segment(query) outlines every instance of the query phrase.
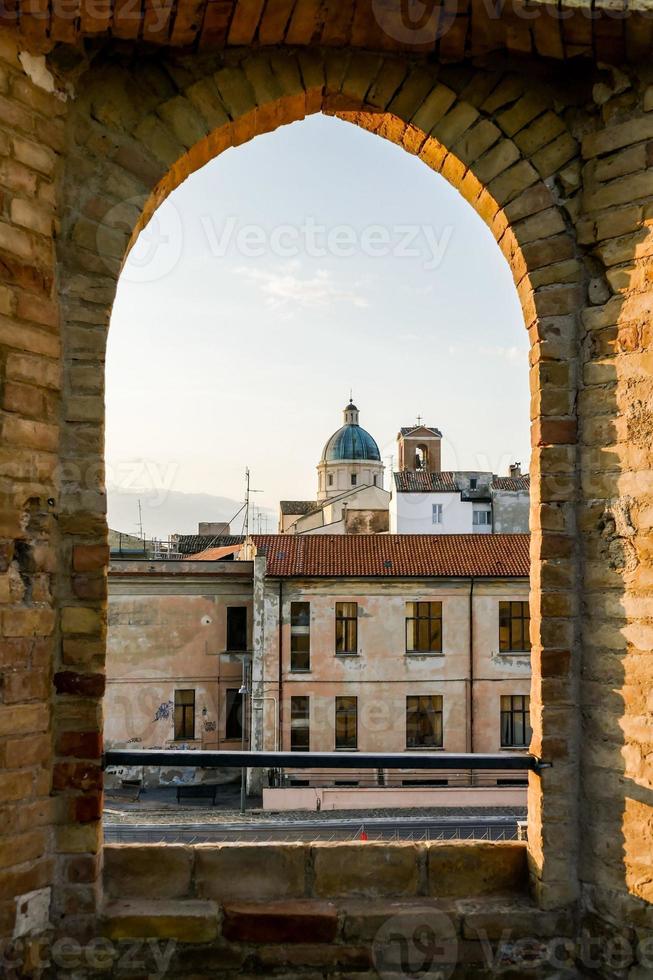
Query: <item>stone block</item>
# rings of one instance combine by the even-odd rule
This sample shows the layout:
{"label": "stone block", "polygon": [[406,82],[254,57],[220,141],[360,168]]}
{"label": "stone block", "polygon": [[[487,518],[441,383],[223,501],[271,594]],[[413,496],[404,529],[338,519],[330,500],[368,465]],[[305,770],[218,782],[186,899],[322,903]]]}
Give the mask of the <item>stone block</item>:
{"label": "stone block", "polygon": [[335,843],[313,844],[312,849],[314,864],[314,893],[320,897],[351,896],[387,897],[417,895],[419,884],[418,849],[416,845],[406,842],[390,844],[371,842],[341,844]]}
{"label": "stone block", "polygon": [[171,899],[182,898],[190,894],[193,853],[191,848],[181,845],[151,845],[128,844],[106,846],[104,850],[104,869],[106,894],[111,898],[139,899],[144,898]]}
{"label": "stone block", "polygon": [[372,952],[370,948],[362,946],[345,946],[329,944],[317,945],[274,945],[258,947],[256,951],[257,962],[266,970],[278,970],[282,968],[321,968],[327,970],[330,977],[335,970],[353,971],[347,976],[358,976],[359,972],[372,968]]}
{"label": "stone block", "polygon": [[431,896],[445,898],[461,898],[504,893],[523,894],[527,884],[527,862],[525,845],[517,842],[457,842],[453,843],[433,843],[427,846],[428,862],[428,891]]}
{"label": "stone block", "polygon": [[416,899],[376,900],[357,900],[339,904],[344,913],[343,937],[346,942],[359,943],[372,942],[383,927],[388,923],[401,917],[402,920],[428,921],[432,924],[442,924],[447,933],[450,932],[447,920],[451,923],[454,932],[458,932],[461,915],[454,902],[428,898],[414,898]]}
{"label": "stone block", "polygon": [[218,936],[218,909],[213,903],[194,900],[181,901],[161,900],[157,899],[146,901],[125,900],[113,902],[107,905],[102,918],[102,931],[106,937],[113,940],[132,939],[169,939],[181,943],[195,944],[211,942]]}
{"label": "stone block", "polygon": [[511,940],[536,937],[540,939],[570,936],[574,928],[574,916],[568,909],[559,912],[543,911],[527,900],[504,901],[489,898],[481,901],[461,900],[456,903],[456,909],[462,921],[462,934],[464,938],[474,940]]}
{"label": "stone block", "polygon": [[224,905],[222,931],[224,937],[232,941],[251,943],[330,943],[335,939],[338,926],[338,910],[332,903],[313,900],[296,901],[259,903],[229,903]]}
{"label": "stone block", "polygon": [[606,154],[627,146],[649,139],[653,138],[653,118],[646,116],[642,116],[623,123],[598,130],[585,136],[582,142],[582,154],[585,159],[590,159],[602,154]]}
{"label": "stone block", "polygon": [[306,845],[300,843],[207,844],[195,846],[195,880],[198,897],[220,900],[259,900],[303,897],[305,893],[305,871],[308,851]]}

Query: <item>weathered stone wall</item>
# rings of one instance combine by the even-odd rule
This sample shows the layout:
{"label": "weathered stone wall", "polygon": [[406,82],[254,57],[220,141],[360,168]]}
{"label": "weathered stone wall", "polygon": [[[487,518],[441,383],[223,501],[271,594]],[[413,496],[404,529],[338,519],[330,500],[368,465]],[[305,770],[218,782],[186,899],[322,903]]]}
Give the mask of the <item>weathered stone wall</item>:
{"label": "weathered stone wall", "polygon": [[[59,457],[62,364],[54,238],[58,223],[66,104],[32,84],[18,60],[16,46],[7,35],[0,37],[0,660],[2,675],[0,696],[0,930],[4,937],[13,933],[16,916],[15,897],[48,889],[53,881],[53,854],[59,853],[59,901],[67,903],[74,864],[88,860],[72,856],[76,821],[85,818],[85,804],[51,798],[52,779],[81,777],[78,757],[97,756],[100,725],[96,722],[91,740],[83,744],[63,715],[55,729],[52,720],[53,705],[70,681],[70,675],[58,671],[53,680],[59,642],[59,621],[55,598],[60,572],[74,557],[60,535],[67,530],[62,508]],[[74,554],[80,582],[92,579],[89,567],[97,567],[100,582],[105,555],[82,546]],[[32,925],[41,929],[47,919],[49,891],[40,907],[37,897]],[[53,741],[62,761],[55,771],[52,766]],[[55,827],[58,819],[72,825],[61,832]]]}
{"label": "weathered stone wall", "polygon": [[[558,20],[542,5],[522,18],[514,5],[493,21],[483,3],[457,4],[457,14],[433,43],[415,44],[387,33],[365,5],[299,3],[284,17],[281,4],[253,4],[165,5],[165,16],[134,23],[123,8],[67,19],[56,10],[22,12],[20,46],[9,28],[0,39],[0,423],[2,699],[0,706],[0,804],[4,818],[0,838],[0,925],[5,936],[14,931],[15,897],[55,882],[53,919],[68,930],[95,930],[100,861],[100,772],[107,557],[103,465],[103,360],[110,309],[125,248],[162,199],[190,173],[223,150],[315,111],[333,112],[399,144],[449,179],[486,221],[512,268],[531,341],[532,465],[533,750],[556,764],[541,777],[531,777],[529,845],[534,892],[544,907],[562,906],[581,897],[603,922],[651,924],[650,610],[651,564],[651,220],[653,216],[653,80],[650,63],[653,33],[642,2],[621,19],[601,12],[609,3],[558,5]],[[98,39],[86,48],[61,45],[45,62],[18,60],[18,49],[37,53],[91,32]],[[182,56],[171,50],[202,35],[202,51]],[[129,41],[142,34],[161,45],[132,51]],[[493,50],[529,55],[526,61],[480,55]],[[231,51],[215,52],[228,39]]]}
{"label": "weathered stone wall", "polygon": [[[573,933],[574,920],[558,912],[541,912],[527,898],[526,848],[518,843],[489,844],[441,843],[360,844],[355,843],[209,845],[185,846],[107,846],[105,880],[108,903],[102,927],[116,959],[134,936],[155,941],[161,954],[170,938],[170,976],[258,975],[352,977],[372,978],[430,972],[458,978],[496,976],[497,963],[530,973],[533,956],[541,958],[540,978],[554,974],[555,958]],[[160,894],[157,903],[150,898],[155,887]]]}
{"label": "weathered stone wall", "polygon": [[[586,272],[568,213],[578,208],[579,146],[574,132],[579,105],[591,97],[591,85],[557,70],[544,80],[506,66],[478,69],[427,66],[417,60],[362,53],[275,50],[202,57],[157,54],[152,57],[104,54],[89,68],[70,116],[64,213],[58,253],[63,281],[79,283],[79,294],[63,294],[67,364],[96,362],[98,371],[69,374],[66,399],[87,413],[85,454],[92,475],[77,498],[77,522],[86,532],[74,543],[101,542],[104,501],[101,479],[94,480],[101,433],[101,399],[85,386],[101,383],[101,366],[111,298],[125,248],[158,203],[191,172],[227,147],[315,111],[334,112],[397,143],[450,180],[485,219],[510,264],[522,302],[530,338],[533,435],[533,608],[535,685],[533,691],[534,750],[556,761],[556,770],[532,780],[532,869],[539,897],[545,905],[567,904],[577,896],[577,715],[574,696],[551,702],[541,694],[542,663],[553,686],[565,687],[556,672],[569,669],[558,651],[575,647],[577,630],[576,449],[577,316],[584,306]],[[98,603],[80,599],[93,642],[102,647],[102,614],[92,626]],[[76,422],[65,437],[79,447]],[[571,661],[572,691],[578,656]],[[546,828],[537,826],[548,805]],[[559,860],[562,841],[567,853]]]}

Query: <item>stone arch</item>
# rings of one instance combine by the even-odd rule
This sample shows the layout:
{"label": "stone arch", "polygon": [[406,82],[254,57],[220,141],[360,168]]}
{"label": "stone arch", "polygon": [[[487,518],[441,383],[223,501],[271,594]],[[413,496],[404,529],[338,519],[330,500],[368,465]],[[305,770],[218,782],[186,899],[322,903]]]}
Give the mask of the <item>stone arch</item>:
{"label": "stone arch", "polygon": [[[59,731],[71,735],[67,694],[84,697],[87,729],[98,730],[103,679],[106,583],[102,553],[106,539],[103,456],[103,358],[111,307],[124,255],[162,200],[191,173],[224,150],[316,111],[333,114],[402,146],[452,183],[487,223],[512,270],[530,339],[532,444],[532,619],[536,633],[533,660],[533,751],[557,765],[530,782],[530,848],[534,887],[543,907],[562,906],[576,899],[577,805],[576,713],[574,705],[577,663],[572,655],[576,642],[576,404],[578,315],[585,300],[586,274],[571,222],[580,169],[578,145],[562,120],[553,85],[507,68],[440,68],[399,56],[312,50],[238,52],[225,56],[98,58],[79,84],[79,96],[68,118],[64,205],[58,248],[64,354],[61,525],[65,573],[62,579],[62,661],[57,668]],[[58,790],[79,801],[70,819],[87,851],[100,852],[98,789],[76,783],[67,756],[59,760]],[[78,812],[86,805],[89,818],[80,829]]]}

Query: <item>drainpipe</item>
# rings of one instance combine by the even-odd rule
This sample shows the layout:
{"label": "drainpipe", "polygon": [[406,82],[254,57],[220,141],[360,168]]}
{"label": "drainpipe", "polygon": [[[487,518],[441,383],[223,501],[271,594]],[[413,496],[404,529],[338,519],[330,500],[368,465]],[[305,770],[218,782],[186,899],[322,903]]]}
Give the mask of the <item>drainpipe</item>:
{"label": "drainpipe", "polygon": [[278,711],[277,715],[278,719],[278,726],[277,743],[282,751],[284,748],[282,738],[283,698],[283,580],[279,579],[278,611]]}
{"label": "drainpipe", "polygon": [[473,614],[473,599],[475,579],[472,575],[470,580],[469,601],[469,752],[474,753],[474,637]]}

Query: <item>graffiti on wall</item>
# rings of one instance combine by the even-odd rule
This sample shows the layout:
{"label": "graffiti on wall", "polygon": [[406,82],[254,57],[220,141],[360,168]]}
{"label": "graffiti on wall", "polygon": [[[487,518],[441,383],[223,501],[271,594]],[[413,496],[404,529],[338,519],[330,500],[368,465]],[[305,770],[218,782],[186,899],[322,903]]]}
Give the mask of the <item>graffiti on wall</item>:
{"label": "graffiti on wall", "polygon": [[174,702],[170,700],[160,704],[155,713],[154,720],[156,722],[160,720],[169,720],[174,706]]}

